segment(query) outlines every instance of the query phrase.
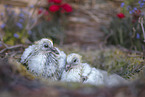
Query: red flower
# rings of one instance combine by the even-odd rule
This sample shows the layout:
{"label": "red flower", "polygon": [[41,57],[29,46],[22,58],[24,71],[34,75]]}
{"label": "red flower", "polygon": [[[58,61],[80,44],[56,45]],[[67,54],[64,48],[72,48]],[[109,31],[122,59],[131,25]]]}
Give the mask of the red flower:
{"label": "red flower", "polygon": [[134,19],[135,18],[139,18],[141,15],[141,10],[136,10],[133,14]]}
{"label": "red flower", "polygon": [[51,2],[56,3],[61,3],[63,1],[61,0],[48,0],[49,3],[53,3]]}
{"label": "red flower", "polygon": [[57,5],[51,5],[49,8],[50,13],[51,12],[55,12],[59,11],[60,7]]}
{"label": "red flower", "polygon": [[132,24],[133,23],[137,22],[139,18],[141,15],[141,10],[137,9],[139,10],[135,10],[135,11],[132,16],[133,16],[132,20]]}
{"label": "red flower", "polygon": [[48,0],[49,4],[50,3],[54,2],[54,0]]}
{"label": "red flower", "polygon": [[118,12],[117,17],[121,19],[125,18],[125,15],[123,13],[119,13]]}
{"label": "red flower", "polygon": [[44,11],[41,9],[40,9],[38,10],[38,14],[40,14]]}
{"label": "red flower", "polygon": [[137,10],[134,12],[136,15],[140,15],[141,14],[141,10],[137,9],[139,10]]}
{"label": "red flower", "polygon": [[63,1],[61,0],[53,0],[54,3],[61,3]]}
{"label": "red flower", "polygon": [[61,5],[62,11],[63,13],[63,11],[68,12],[72,12],[72,7],[68,4],[66,3]]}

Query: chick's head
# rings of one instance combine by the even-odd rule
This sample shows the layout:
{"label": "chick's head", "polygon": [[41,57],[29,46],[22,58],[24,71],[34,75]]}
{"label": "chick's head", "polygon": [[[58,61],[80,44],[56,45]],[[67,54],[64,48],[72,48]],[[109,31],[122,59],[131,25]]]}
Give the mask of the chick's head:
{"label": "chick's head", "polygon": [[76,66],[81,64],[81,60],[82,56],[78,55],[80,54],[73,53],[69,55],[68,54],[67,58],[66,71]]}
{"label": "chick's head", "polygon": [[53,44],[53,43],[50,39],[44,38],[40,40],[36,42],[35,43],[36,47],[37,45],[37,49],[39,49],[43,51],[52,51],[54,49]]}

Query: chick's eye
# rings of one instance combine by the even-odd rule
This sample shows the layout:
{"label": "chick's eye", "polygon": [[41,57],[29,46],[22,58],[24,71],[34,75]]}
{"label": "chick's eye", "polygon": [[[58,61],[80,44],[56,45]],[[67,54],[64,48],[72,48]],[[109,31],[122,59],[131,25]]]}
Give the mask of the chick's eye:
{"label": "chick's eye", "polygon": [[49,44],[47,44],[42,45],[46,48],[50,47],[47,45]]}
{"label": "chick's eye", "polygon": [[74,62],[77,62],[77,59],[75,59]]}

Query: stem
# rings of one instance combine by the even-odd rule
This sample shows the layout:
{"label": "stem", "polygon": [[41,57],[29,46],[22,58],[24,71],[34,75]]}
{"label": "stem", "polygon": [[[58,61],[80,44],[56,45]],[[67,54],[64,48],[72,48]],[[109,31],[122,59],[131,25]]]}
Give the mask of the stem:
{"label": "stem", "polygon": [[120,42],[122,46],[123,44],[123,32],[121,28],[119,31],[120,38]]}
{"label": "stem", "polygon": [[[31,15],[29,16],[32,17],[33,16],[35,11],[36,11],[36,9],[35,7]],[[42,0],[36,0],[38,1],[34,4],[37,5],[39,2],[40,1]]]}
{"label": "stem", "polygon": [[[34,14],[37,8],[35,6],[32,12],[33,13],[29,15],[28,18],[26,25],[27,25],[26,28],[28,30],[32,29],[33,27],[36,23],[38,18],[37,17],[33,25],[32,23],[32,27],[30,24],[29,26],[29,22],[31,18]],[[38,1],[34,4],[37,5],[38,4],[40,0],[36,0]],[[44,13],[43,11],[40,15],[42,16],[43,12]],[[38,16],[39,18],[39,15]]]}
{"label": "stem", "polygon": [[141,25],[144,38],[144,43],[145,41],[145,33],[143,23],[143,18],[140,17],[139,20],[139,22]]}

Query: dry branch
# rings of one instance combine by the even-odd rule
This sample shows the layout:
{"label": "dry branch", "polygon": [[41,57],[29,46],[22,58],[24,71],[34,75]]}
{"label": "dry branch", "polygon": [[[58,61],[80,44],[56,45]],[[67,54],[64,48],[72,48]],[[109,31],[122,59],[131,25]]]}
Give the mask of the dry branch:
{"label": "dry branch", "polygon": [[24,47],[24,45],[20,44],[19,45],[15,45],[13,46],[7,47],[0,51],[0,54],[6,51],[7,50],[16,49],[14,48]]}

